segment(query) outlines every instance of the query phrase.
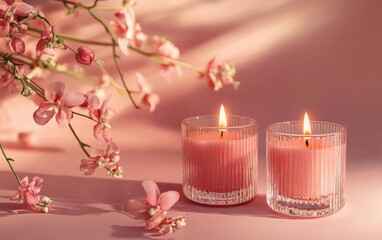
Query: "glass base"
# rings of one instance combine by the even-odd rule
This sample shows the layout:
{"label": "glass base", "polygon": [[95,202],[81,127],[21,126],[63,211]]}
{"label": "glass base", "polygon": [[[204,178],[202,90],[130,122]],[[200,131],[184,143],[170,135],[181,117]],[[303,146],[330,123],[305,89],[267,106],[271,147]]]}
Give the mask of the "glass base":
{"label": "glass base", "polygon": [[200,190],[190,185],[183,184],[183,191],[186,197],[191,200],[198,203],[209,205],[234,205],[246,202],[251,200],[255,196],[256,190],[253,184],[246,188],[241,189],[230,192],[211,192]]}
{"label": "glass base", "polygon": [[267,196],[267,202],[270,208],[275,211],[282,214],[290,216],[305,217],[321,217],[333,214],[341,209],[344,205],[344,200],[339,200],[339,197],[329,196],[323,196],[319,198],[315,199],[295,199],[284,197],[279,195],[272,198]]}

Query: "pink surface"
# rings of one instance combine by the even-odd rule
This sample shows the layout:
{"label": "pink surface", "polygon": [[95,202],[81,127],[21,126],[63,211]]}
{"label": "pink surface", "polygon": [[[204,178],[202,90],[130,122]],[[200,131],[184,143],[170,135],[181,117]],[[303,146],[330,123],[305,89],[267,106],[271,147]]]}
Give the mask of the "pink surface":
{"label": "pink surface", "polygon": [[[112,180],[99,171],[92,177],[83,177],[79,171],[79,162],[84,157],[68,129],[60,129],[54,121],[43,127],[36,126],[31,117],[35,107],[21,98],[1,100],[1,110],[7,112],[12,121],[7,128],[22,126],[23,131],[35,131],[38,147],[26,150],[15,143],[16,132],[8,131],[0,136],[5,145],[8,155],[16,159],[15,167],[21,176],[38,174],[46,179],[42,193],[54,198],[56,208],[49,214],[35,214],[17,210],[17,205],[7,199],[15,192],[16,184],[4,161],[0,165],[0,227],[2,239],[120,239],[144,239],[149,237],[144,233],[143,224],[129,218],[120,212],[124,201],[139,194],[140,180],[151,179],[158,182],[161,190],[181,190],[182,171],[180,121],[187,117],[217,112],[219,104],[224,103],[229,114],[252,117],[259,122],[259,181],[258,196],[249,203],[232,207],[209,207],[192,203],[181,196],[180,202],[174,206],[173,215],[187,215],[187,227],[166,238],[185,239],[308,239],[382,239],[382,172],[381,107],[382,99],[381,95],[382,19],[382,3],[377,0],[363,1],[349,0],[331,1],[281,0],[205,1],[184,0],[178,1],[138,1],[137,14],[143,28],[148,33],[165,35],[181,48],[181,59],[202,66],[217,53],[219,58],[235,63],[242,86],[237,92],[228,87],[219,92],[212,92],[204,81],[196,78],[194,73],[184,70],[184,76],[168,84],[158,75],[157,66],[136,55],[123,59],[130,79],[134,76],[134,70],[144,73],[161,96],[161,103],[153,115],[144,110],[135,111],[125,96],[115,96],[114,105],[119,114],[113,119],[113,138],[122,150],[121,166],[126,170],[124,180]],[[300,119],[304,111],[309,111],[311,120],[324,120],[342,124],[348,128],[347,200],[344,208],[335,215],[317,219],[288,219],[273,213],[267,206],[265,200],[265,127],[274,122]],[[89,22],[88,18],[72,19],[56,12],[58,3],[43,4],[47,16],[58,19],[57,30],[68,33],[85,32],[89,38],[99,38],[101,31],[97,24],[92,24],[85,29],[80,26],[74,28],[73,22]],[[84,120],[76,119],[73,124],[81,136],[91,144],[95,143],[91,136],[92,127]],[[97,56],[104,59],[109,67],[111,63],[110,52],[95,49]],[[54,79],[66,81],[63,75],[49,75]],[[75,82],[69,89],[79,88]]]}

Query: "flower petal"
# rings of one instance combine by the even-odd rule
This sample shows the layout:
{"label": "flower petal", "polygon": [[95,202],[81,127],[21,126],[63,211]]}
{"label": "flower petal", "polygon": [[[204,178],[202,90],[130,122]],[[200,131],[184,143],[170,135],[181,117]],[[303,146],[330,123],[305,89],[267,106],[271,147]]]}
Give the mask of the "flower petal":
{"label": "flower petal", "polygon": [[100,109],[102,104],[100,99],[96,94],[93,94],[89,95],[87,99],[88,103],[89,110],[90,109]]}
{"label": "flower petal", "polygon": [[56,101],[61,99],[64,94],[65,85],[61,82],[55,82],[50,84],[49,84],[45,90],[45,98],[50,102],[56,102]]}
{"label": "flower petal", "polygon": [[128,201],[127,201],[125,205],[123,210],[125,211],[128,216],[132,218],[137,219],[145,220],[149,215],[148,216],[148,211],[150,207],[142,200],[138,199],[132,199]]}
{"label": "flower petal", "polygon": [[10,30],[10,26],[9,22],[4,19],[0,19],[0,38],[7,36]]}
{"label": "flower petal", "polygon": [[103,112],[104,112],[108,109],[109,109],[110,106],[112,101],[112,95],[109,95],[103,102],[101,108],[100,108],[102,113]]}
{"label": "flower petal", "polygon": [[98,166],[98,165],[94,160],[82,159],[81,162],[80,167],[80,171],[85,175],[92,175],[95,171]]}
{"label": "flower petal", "polygon": [[128,39],[120,37],[119,39],[118,37],[118,43],[119,47],[123,54],[127,56],[128,54],[129,56],[129,51],[128,49],[129,43]]}
{"label": "flower petal", "polygon": [[102,128],[102,124],[99,123],[95,125],[93,129],[93,136],[98,140],[99,138],[100,133],[101,135]]}
{"label": "flower petal", "polygon": [[72,117],[72,111],[68,108],[64,106],[64,107],[59,108],[58,112],[56,116],[56,120],[59,126],[63,128],[68,126]]}
{"label": "flower petal", "polygon": [[35,207],[38,202],[38,197],[35,191],[34,191],[30,189],[29,189],[24,192],[24,199],[26,204],[33,208]]}
{"label": "flower petal", "polygon": [[56,114],[52,111],[46,111],[42,112],[38,109],[34,112],[33,117],[34,121],[38,124],[41,125],[45,125],[48,121],[49,123],[50,119]]}
{"label": "flower petal", "polygon": [[77,93],[69,93],[65,95],[61,98],[61,104],[69,108],[73,108],[74,107],[79,106],[85,102],[86,98],[83,94]]}
{"label": "flower petal", "polygon": [[90,158],[94,159],[98,157],[104,156],[105,152],[104,150],[97,148],[92,148],[92,151],[90,153]]}
{"label": "flower petal", "polygon": [[14,14],[16,16],[27,17],[32,11],[33,10],[33,6],[30,5],[23,2],[15,2],[14,5],[16,8],[16,10]]}
{"label": "flower petal", "polygon": [[160,192],[158,187],[156,183],[150,180],[147,180],[142,182],[142,185],[146,194],[145,200],[148,205],[152,206],[156,206],[157,204]]}
{"label": "flower petal", "polygon": [[165,211],[166,211],[172,207],[179,199],[180,195],[179,192],[175,191],[170,191],[160,194],[158,201],[158,204],[161,209]]}

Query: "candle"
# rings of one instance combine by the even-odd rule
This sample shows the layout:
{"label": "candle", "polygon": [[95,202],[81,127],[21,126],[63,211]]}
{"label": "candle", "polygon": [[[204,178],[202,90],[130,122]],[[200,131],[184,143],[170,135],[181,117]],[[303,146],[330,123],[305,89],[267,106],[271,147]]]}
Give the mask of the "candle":
{"label": "candle", "polygon": [[196,202],[213,205],[228,205],[237,204],[248,201],[253,198],[256,192],[257,172],[257,126],[254,120],[246,117],[234,116],[226,117],[224,107],[221,105],[220,116],[203,116],[187,118],[182,123],[183,161],[183,191],[186,197]]}
{"label": "candle", "polygon": [[309,217],[322,216],[328,215],[338,211],[344,206],[345,198],[344,183],[345,185],[346,147],[346,129],[338,124],[323,122],[309,122],[308,114],[305,114],[304,122],[283,122],[270,125],[267,129],[267,201],[269,206],[274,210],[283,214]]}

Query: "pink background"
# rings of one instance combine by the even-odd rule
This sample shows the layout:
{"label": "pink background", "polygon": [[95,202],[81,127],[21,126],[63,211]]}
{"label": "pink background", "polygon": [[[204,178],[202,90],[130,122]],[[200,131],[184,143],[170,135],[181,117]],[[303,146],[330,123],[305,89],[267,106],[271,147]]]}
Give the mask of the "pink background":
{"label": "pink background", "polygon": [[[153,1],[138,1],[136,9],[137,17],[145,33],[165,35],[181,49],[181,60],[202,66],[214,56],[234,63],[238,71],[236,79],[243,83],[237,92],[228,86],[218,92],[208,89],[205,81],[197,78],[193,72],[185,70],[183,76],[169,84],[159,76],[157,65],[135,54],[122,59],[130,80],[136,71],[142,72],[153,85],[162,98],[154,115],[145,110],[135,111],[126,96],[114,96],[114,107],[119,113],[113,119],[113,138],[122,150],[122,165],[125,171],[124,180],[112,180],[99,170],[93,177],[83,177],[78,169],[79,162],[84,156],[68,129],[60,129],[54,121],[43,127],[36,126],[31,116],[36,107],[21,97],[0,100],[1,110],[7,112],[11,122],[2,122],[0,140],[5,145],[8,155],[16,159],[15,167],[22,176],[43,176],[45,181],[42,193],[54,198],[56,208],[49,214],[27,213],[7,198],[14,193],[17,186],[4,160],[0,165],[0,230],[3,239],[67,239],[156,238],[145,233],[141,223],[132,220],[120,212],[123,201],[140,194],[140,180],[151,179],[158,182],[161,190],[181,190],[182,175],[180,122],[184,118],[197,115],[217,113],[220,104],[224,103],[229,114],[253,117],[259,122],[259,191],[254,200],[246,204],[232,207],[208,207],[192,203],[182,196],[171,212],[174,215],[187,215],[188,226],[170,237],[177,239],[264,239],[288,238],[295,239],[382,239],[382,173],[381,107],[382,51],[382,2],[377,0],[308,1],[304,0],[248,0],[236,1],[203,0]],[[347,202],[345,208],[333,216],[316,219],[289,219],[273,213],[267,206],[265,200],[265,127],[273,122],[302,119],[304,111],[308,111],[311,119],[335,122],[346,126],[348,130]],[[91,23],[84,12],[78,18],[68,18],[58,11],[62,5],[52,2],[35,1],[50,19],[57,19],[57,31],[73,34],[84,34],[90,39],[99,39],[103,32],[98,24]],[[39,146],[33,149],[21,149],[14,140],[17,133],[3,129],[17,128],[24,131],[35,131]],[[86,120],[74,119],[73,125],[88,143],[95,144],[91,137],[92,126]],[[42,84],[55,80],[67,81],[68,89],[84,90],[87,89],[61,75],[51,75]],[[104,59],[108,68],[112,66],[110,50],[95,48],[97,57]],[[92,73],[100,74],[95,67]],[[62,55],[66,60],[73,57]],[[117,4],[121,1],[109,1]]]}

